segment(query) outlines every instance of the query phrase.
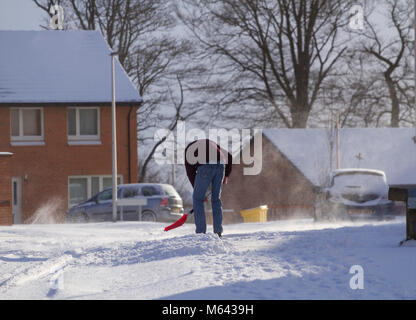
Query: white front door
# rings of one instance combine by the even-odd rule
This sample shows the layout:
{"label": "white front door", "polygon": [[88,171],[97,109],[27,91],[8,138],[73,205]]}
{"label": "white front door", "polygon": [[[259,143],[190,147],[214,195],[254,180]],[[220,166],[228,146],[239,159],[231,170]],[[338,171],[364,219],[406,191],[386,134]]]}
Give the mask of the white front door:
{"label": "white front door", "polygon": [[20,177],[12,177],[12,206],[13,224],[21,224],[22,222],[22,185],[21,181],[22,181]]}

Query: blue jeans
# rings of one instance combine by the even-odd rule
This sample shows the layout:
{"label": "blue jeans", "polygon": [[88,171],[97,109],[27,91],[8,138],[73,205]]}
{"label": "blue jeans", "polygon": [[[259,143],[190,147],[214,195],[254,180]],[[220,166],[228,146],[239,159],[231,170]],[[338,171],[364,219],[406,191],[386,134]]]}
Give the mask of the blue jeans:
{"label": "blue jeans", "polygon": [[223,230],[222,225],[222,203],[220,199],[221,189],[224,173],[224,164],[217,163],[219,164],[205,164],[198,167],[195,179],[193,195],[193,205],[196,229],[196,233],[206,233],[206,219],[204,205],[204,201],[207,190],[212,182],[212,190],[211,197],[213,216],[213,225],[214,233],[222,233]]}

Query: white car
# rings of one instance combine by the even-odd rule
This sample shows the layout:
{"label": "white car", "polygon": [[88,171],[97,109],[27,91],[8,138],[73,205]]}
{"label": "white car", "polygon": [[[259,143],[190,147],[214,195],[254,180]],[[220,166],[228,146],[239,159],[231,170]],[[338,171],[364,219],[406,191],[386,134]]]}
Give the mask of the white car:
{"label": "white car", "polygon": [[323,207],[322,215],[331,218],[351,219],[356,218],[366,218],[373,217],[379,219],[389,218],[393,216],[394,204],[391,200],[388,200],[388,193],[389,187],[387,183],[386,176],[383,171],[368,169],[358,169],[353,168],[349,169],[342,169],[334,170],[330,176],[330,187],[323,189],[326,203]]}

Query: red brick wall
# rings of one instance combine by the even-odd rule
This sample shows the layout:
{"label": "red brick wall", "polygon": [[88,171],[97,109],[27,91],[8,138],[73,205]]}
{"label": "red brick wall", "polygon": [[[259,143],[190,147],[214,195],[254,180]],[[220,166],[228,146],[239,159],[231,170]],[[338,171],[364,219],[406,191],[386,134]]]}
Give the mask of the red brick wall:
{"label": "red brick wall", "polygon": [[0,155],[0,225],[12,225],[12,207],[11,180],[11,162],[12,156]]}
{"label": "red brick wall", "polygon": [[[112,136],[111,127],[111,107],[100,107],[101,137],[101,145],[68,145],[67,132],[67,108],[63,106],[49,106],[43,108],[44,124],[44,146],[10,146],[10,133],[9,108],[0,106],[0,118],[8,121],[0,120],[0,150],[13,152],[12,171],[12,176],[22,176],[22,202],[23,221],[27,221],[37,209],[51,199],[57,199],[61,203],[56,213],[57,217],[62,221],[68,204],[68,176],[79,175],[111,175],[112,168],[111,147]],[[117,148],[118,174],[122,175],[124,184],[137,182],[138,171],[137,164],[137,153],[136,108],[134,106],[129,114],[131,107],[120,105],[117,109]],[[129,143],[127,138],[130,134],[130,160],[128,150]],[[28,177],[27,181],[23,180],[25,173]],[[130,123],[130,133],[128,129],[128,123]]]}
{"label": "red brick wall", "polygon": [[253,208],[262,205],[266,205],[269,207],[268,214],[268,220],[281,219],[299,217],[313,217],[313,205],[315,197],[310,183],[293,165],[290,161],[275,148],[268,139],[263,136],[262,143],[262,170],[260,174],[252,176],[247,175],[243,175],[243,170],[244,164],[234,165],[227,185],[223,186],[222,197],[222,201],[224,209],[234,209],[234,214],[224,214],[224,223],[242,222],[243,220],[239,210]]}

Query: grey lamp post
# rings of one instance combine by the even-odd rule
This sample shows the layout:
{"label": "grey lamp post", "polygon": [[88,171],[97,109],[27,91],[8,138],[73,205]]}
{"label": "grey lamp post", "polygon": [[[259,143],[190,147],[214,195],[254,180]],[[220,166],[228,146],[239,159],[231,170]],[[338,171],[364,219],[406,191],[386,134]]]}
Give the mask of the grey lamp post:
{"label": "grey lamp post", "polygon": [[116,113],[115,90],[115,57],[119,53],[115,52],[111,52],[111,60],[112,92],[112,218],[113,222],[117,222],[117,152],[116,131]]}

